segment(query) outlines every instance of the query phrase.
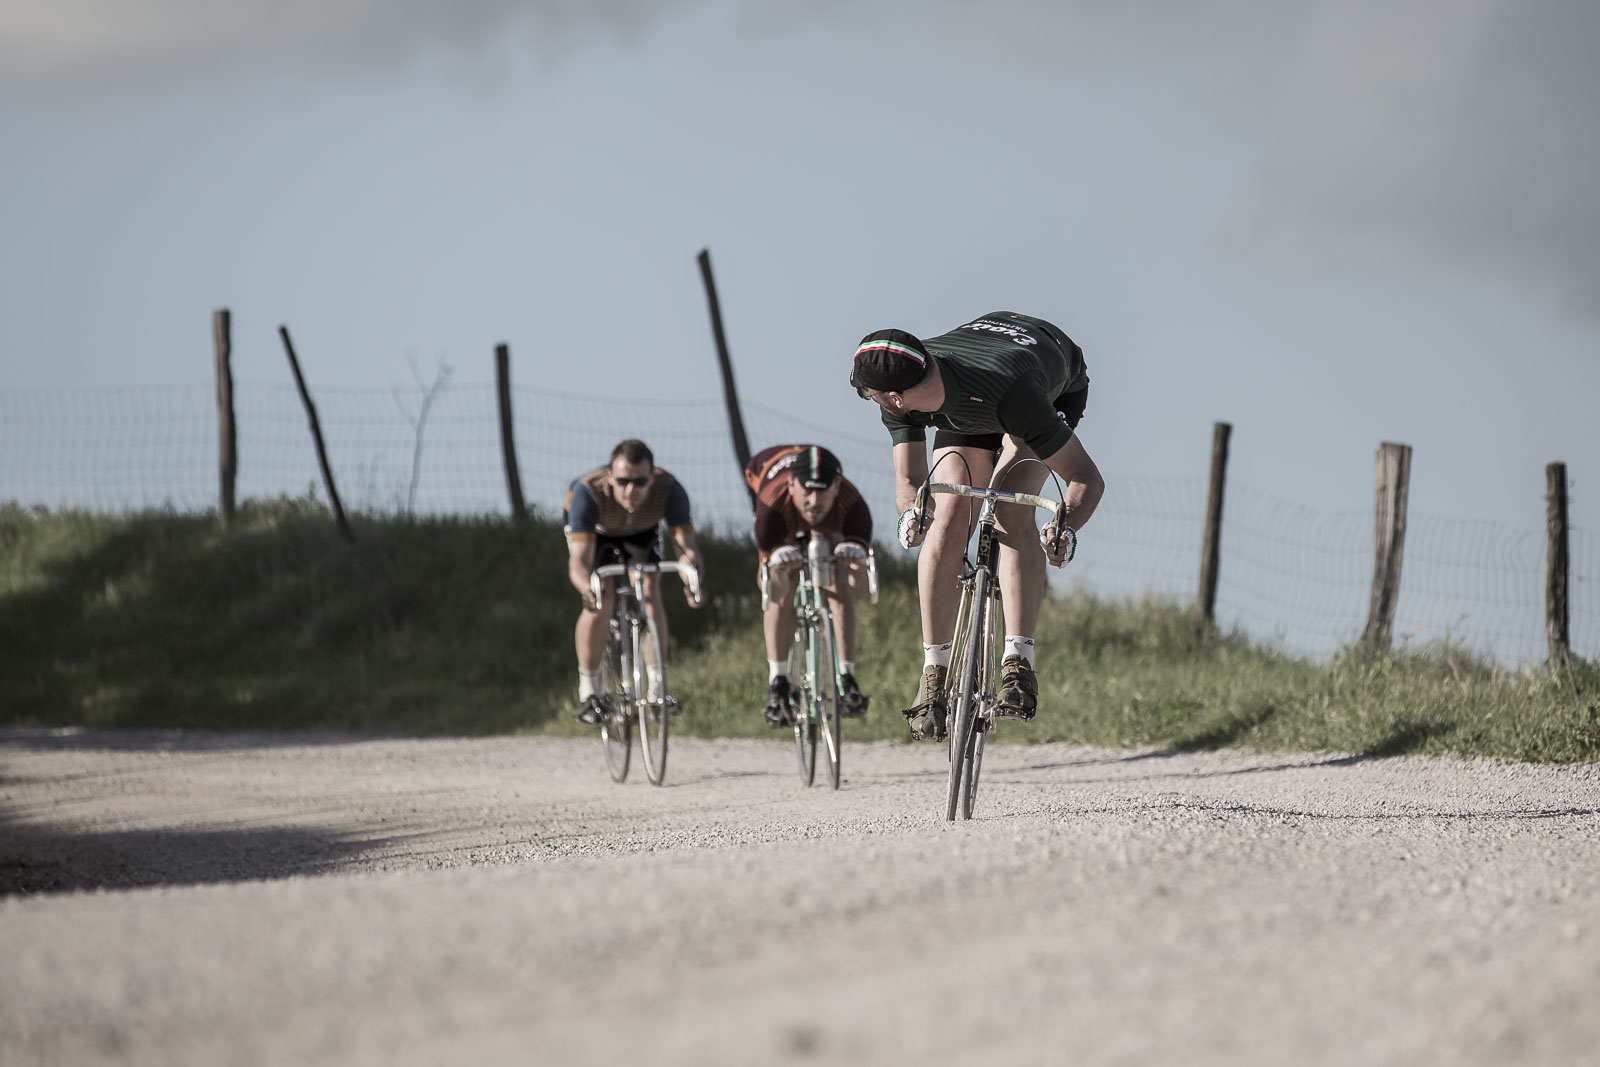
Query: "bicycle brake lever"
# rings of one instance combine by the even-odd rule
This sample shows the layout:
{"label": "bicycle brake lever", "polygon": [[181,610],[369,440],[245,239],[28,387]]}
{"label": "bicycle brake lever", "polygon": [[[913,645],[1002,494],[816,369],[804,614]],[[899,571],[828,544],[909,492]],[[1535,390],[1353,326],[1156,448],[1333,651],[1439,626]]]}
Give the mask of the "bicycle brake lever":
{"label": "bicycle brake lever", "polygon": [[917,523],[917,530],[919,534],[926,533],[931,521],[931,516],[929,512],[929,505],[931,498],[931,479],[922,484],[917,491],[915,505],[918,514]]}

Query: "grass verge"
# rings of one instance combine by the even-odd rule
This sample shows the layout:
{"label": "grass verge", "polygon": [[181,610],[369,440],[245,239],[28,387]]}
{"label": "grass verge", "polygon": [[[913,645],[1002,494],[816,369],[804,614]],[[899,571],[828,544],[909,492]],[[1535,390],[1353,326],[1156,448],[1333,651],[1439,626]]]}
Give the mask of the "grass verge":
{"label": "grass verge", "polygon": [[[413,734],[581,733],[569,717],[576,693],[571,634],[577,601],[566,581],[561,530],[550,521],[354,519],[358,548],[340,542],[325,511],[306,501],[281,501],[244,507],[232,532],[221,532],[214,516],[155,513],[119,516],[0,507],[0,724]],[[1181,606],[1166,602],[1114,603],[1074,595],[1046,601],[1039,632],[1041,713],[1031,726],[1005,728],[999,739],[1199,749],[1229,746],[1374,754],[1431,753],[1561,762],[1600,759],[1600,669],[1582,660],[1559,672],[1499,670],[1454,649],[1433,649],[1381,655],[1350,651],[1323,665],[1292,659],[1234,635],[1196,634]],[[771,736],[758,715],[766,678],[751,544],[745,541],[706,537],[708,607],[691,612],[671,589],[673,688],[686,703],[683,731],[704,736]],[[897,707],[915,690],[920,660],[914,576],[902,563],[888,567],[881,604],[859,609],[860,681],[876,697],[868,720],[846,726],[849,739],[903,738]]]}

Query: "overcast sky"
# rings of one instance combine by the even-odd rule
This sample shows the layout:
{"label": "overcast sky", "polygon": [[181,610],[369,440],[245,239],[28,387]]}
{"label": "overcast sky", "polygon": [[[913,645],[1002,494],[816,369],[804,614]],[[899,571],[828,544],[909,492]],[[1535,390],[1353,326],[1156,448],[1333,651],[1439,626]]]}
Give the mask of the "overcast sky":
{"label": "overcast sky", "polygon": [[1416,445],[1412,507],[1528,528],[1541,524],[1544,463],[1571,463],[1576,521],[1600,528],[1600,434],[1592,414],[1600,389],[1600,5],[1588,0],[1221,0],[757,3],[564,0],[0,0],[0,307],[6,387],[210,382],[210,309],[234,309],[238,377],[279,382],[286,374],[273,330],[290,324],[314,384],[386,387],[411,381],[405,357],[455,365],[457,382],[490,379],[494,343],[512,343],[518,383],[646,397],[717,395],[696,252],[711,247],[742,392],[855,434],[875,433],[872,413],[844,384],[854,341],[885,325],[930,335],[1000,307],[1051,318],[1084,345],[1094,385],[1082,439],[1110,475],[1203,475],[1213,419],[1235,423],[1234,476],[1287,499],[1344,510],[1370,507],[1373,449],[1386,438]]}

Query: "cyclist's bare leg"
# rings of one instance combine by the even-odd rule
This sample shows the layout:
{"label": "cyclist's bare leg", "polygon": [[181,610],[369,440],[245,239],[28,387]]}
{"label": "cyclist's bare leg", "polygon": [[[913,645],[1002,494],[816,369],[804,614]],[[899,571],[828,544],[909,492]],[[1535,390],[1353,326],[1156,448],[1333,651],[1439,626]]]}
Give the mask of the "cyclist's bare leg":
{"label": "cyclist's bare leg", "polygon": [[835,646],[842,661],[853,662],[855,649],[855,624],[852,587],[847,574],[855,569],[841,562],[833,566],[831,583],[822,587],[833,613]]}
{"label": "cyclist's bare leg", "polygon": [[[647,573],[642,576],[641,584],[644,596],[643,607],[659,634],[663,654],[670,657],[668,634],[668,621],[663,598],[661,577],[659,573]],[[648,641],[645,645],[645,657],[647,664],[654,665],[654,651]]]}
{"label": "cyclist's bare leg", "polygon": [[602,597],[598,610],[592,611],[585,607],[580,611],[575,630],[575,648],[579,669],[586,672],[592,672],[600,669],[607,637],[608,621],[614,609],[615,597],[613,580],[608,579],[603,582]]}
{"label": "cyclist's bare leg", "polygon": [[[918,582],[924,644],[943,644],[952,640],[960,593],[958,581],[964,549],[971,534],[971,510],[959,497],[938,497],[934,518],[921,547],[918,560]],[[994,455],[991,450],[970,446],[951,446],[934,450],[931,480],[987,486],[994,467]],[[951,453],[958,453],[960,458],[944,458]]]}
{"label": "cyclist's bare leg", "polygon": [[768,659],[775,661],[786,660],[794,639],[796,616],[793,600],[796,586],[796,571],[790,568],[770,568],[769,573],[769,604],[764,616],[764,630]]}
{"label": "cyclist's bare leg", "polygon": [[[1047,560],[1039,542],[1034,508],[1022,505],[998,505],[996,509],[997,531],[1001,544],[998,566],[998,578],[1001,590],[1006,634],[1034,637],[1046,582]],[[1001,474],[996,486],[1007,491],[1038,494],[1048,476],[1048,470],[1037,463],[1026,463],[1012,470],[1020,459],[1034,458],[1034,452],[1016,438],[1007,435],[997,464]]]}

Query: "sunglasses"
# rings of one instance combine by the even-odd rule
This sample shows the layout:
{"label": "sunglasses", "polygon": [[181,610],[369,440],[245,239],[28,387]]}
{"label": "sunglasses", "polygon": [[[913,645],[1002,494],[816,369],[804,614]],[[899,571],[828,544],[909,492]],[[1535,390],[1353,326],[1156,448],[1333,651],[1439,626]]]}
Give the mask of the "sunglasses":
{"label": "sunglasses", "polygon": [[648,484],[650,480],[650,476],[629,477],[623,477],[613,476],[613,481],[620,486],[625,487],[643,487]]}

